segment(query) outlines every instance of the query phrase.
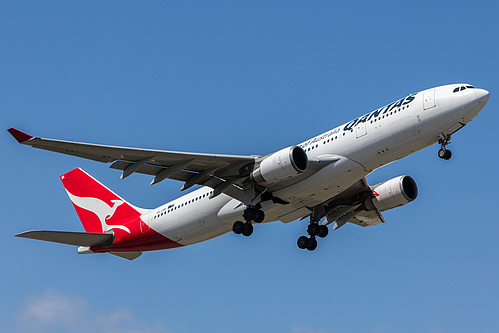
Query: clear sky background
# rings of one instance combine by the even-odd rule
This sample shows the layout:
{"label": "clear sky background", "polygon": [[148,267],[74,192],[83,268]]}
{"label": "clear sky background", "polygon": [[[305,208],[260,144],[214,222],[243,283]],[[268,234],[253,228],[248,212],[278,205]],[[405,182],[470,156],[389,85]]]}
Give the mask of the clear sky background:
{"label": "clear sky background", "polygon": [[[0,122],[2,231],[0,237],[2,260],[0,279],[0,332],[218,332],[336,333],[343,332],[499,332],[498,201],[497,101],[499,69],[497,1],[453,1],[402,2],[258,1],[239,3],[232,1],[107,1],[103,2],[3,1],[0,5]],[[463,81],[491,91],[491,99],[481,114],[452,139],[453,158],[449,161],[438,160],[436,145],[374,172],[367,178],[372,184],[403,174],[411,175],[419,185],[419,198],[409,205],[384,213],[387,224],[369,228],[347,225],[320,241],[315,253],[297,249],[296,239],[305,232],[307,221],[259,225],[249,239],[231,233],[191,247],[147,253],[133,262],[109,255],[78,255],[75,247],[17,238],[13,235],[31,229],[84,231],[58,177],[73,168],[81,167],[135,205],[151,209],[179,196],[181,183],[169,180],[149,187],[149,176],[135,175],[121,181],[119,172],[103,164],[21,146],[5,131],[13,126],[36,136],[106,144],[185,151],[234,154],[266,154],[300,142],[404,96],[434,86]]]}

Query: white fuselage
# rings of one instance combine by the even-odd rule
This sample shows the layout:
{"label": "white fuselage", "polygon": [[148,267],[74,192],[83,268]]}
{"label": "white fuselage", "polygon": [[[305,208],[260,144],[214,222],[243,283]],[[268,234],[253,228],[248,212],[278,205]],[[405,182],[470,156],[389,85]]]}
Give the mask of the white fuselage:
{"label": "white fuselage", "polygon": [[[404,98],[382,108],[375,110],[298,145],[305,150],[310,160],[319,159],[323,156],[337,156],[340,160],[314,172],[305,172],[287,186],[273,193],[291,204],[285,205],[273,204],[269,202],[262,203],[262,209],[265,213],[265,222],[278,221],[289,222],[306,214],[308,208],[319,204],[337,195],[376,169],[436,143],[440,134],[450,135],[470,121],[481,111],[488,99],[488,92],[481,89],[467,89],[457,92],[452,91],[458,84],[429,89]],[[233,223],[241,218],[245,206],[241,202],[227,195],[222,194],[210,199],[211,188],[203,187],[155,209],[141,218],[149,227],[166,237],[182,245],[189,245],[219,236],[232,230]]]}

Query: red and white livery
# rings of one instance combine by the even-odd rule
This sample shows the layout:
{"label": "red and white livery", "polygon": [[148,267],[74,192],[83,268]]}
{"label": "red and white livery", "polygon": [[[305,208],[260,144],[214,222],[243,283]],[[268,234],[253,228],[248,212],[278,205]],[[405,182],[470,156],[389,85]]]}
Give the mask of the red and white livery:
{"label": "red and white livery", "polygon": [[8,129],[17,141],[25,145],[111,164],[111,168],[121,170],[123,179],[134,173],[152,175],[151,186],[168,178],[184,182],[182,190],[201,184],[199,189],[155,209],[138,208],[120,197],[84,171],[78,168],[62,175],[61,179],[86,232],[49,231],[37,230],[22,233],[16,236],[75,245],[79,246],[78,253],[109,253],[132,260],[146,251],[159,250],[194,244],[219,236],[231,231],[248,237],[252,234],[254,224],[278,221],[286,223],[299,219],[309,218],[308,235],[298,238],[298,247],[313,251],[317,246],[317,238],[327,237],[329,223],[336,230],[348,222],[366,227],[384,223],[381,212],[407,204],[417,198],[418,190],[415,181],[410,176],[399,176],[370,187],[365,177],[376,169],[436,143],[440,145],[438,156],[443,159],[451,159],[451,152],[447,148],[451,136],[474,118],[485,106],[489,98],[489,92],[466,84],[453,84],[429,89],[409,95],[299,144],[288,147],[264,156],[218,155],[109,146],[33,137],[14,128]]}

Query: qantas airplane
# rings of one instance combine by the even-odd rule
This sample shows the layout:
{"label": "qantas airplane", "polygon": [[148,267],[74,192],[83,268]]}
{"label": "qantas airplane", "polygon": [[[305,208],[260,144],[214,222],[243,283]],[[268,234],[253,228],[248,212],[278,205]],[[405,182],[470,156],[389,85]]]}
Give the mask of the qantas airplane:
{"label": "qantas airplane", "polygon": [[249,237],[253,231],[253,224],[281,221],[285,223],[309,218],[308,236],[301,236],[297,243],[299,248],[314,251],[317,246],[317,237],[324,238],[328,233],[328,225],[334,223],[332,229],[336,230],[348,222],[365,227],[385,223],[381,212],[404,205],[416,199],[418,192],[417,185],[411,177],[403,175],[372,186],[368,185],[365,177],[374,170],[436,143],[440,145],[438,156],[447,161],[451,156],[451,151],[447,149],[451,136],[478,115],[489,99],[489,92],[466,84],[452,84],[429,89],[409,95],[299,144],[285,148],[265,156],[246,156],[209,154],[130,148],[74,142],[34,137],[13,128],[8,130],[19,143],[37,148],[112,164],[110,168],[122,170],[121,179],[138,172],[153,176],[151,186],[168,178],[184,182],[182,190],[201,184],[199,189],[154,209],[139,208],[129,203],[78,167],[60,177],[86,232],[47,231],[41,230],[24,232],[16,236],[79,246],[78,253],[109,253],[131,260],[138,257],[145,251],[168,249],[197,243],[231,232]]}

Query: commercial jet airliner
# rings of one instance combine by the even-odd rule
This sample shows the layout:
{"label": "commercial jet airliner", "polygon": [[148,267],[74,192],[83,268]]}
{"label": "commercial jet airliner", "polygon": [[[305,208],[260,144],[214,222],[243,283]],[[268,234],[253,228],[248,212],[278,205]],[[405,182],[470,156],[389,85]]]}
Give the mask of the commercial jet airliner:
{"label": "commercial jet airliner", "polygon": [[365,177],[374,170],[436,143],[440,145],[438,156],[446,160],[451,158],[451,151],[447,149],[451,136],[472,120],[485,106],[489,98],[489,92],[466,84],[453,84],[433,88],[409,95],[299,144],[288,147],[264,156],[255,155],[247,156],[208,154],[131,148],[91,144],[34,137],[13,128],[8,130],[19,143],[33,147],[107,163],[114,169],[122,170],[121,179],[138,172],[153,176],[151,186],[168,178],[184,182],[182,190],[201,184],[199,189],[154,209],[139,208],[127,202],[84,171],[77,168],[60,177],[86,232],[48,231],[41,230],[24,232],[16,236],[79,246],[78,253],[109,253],[131,260],[135,259],[145,251],[168,249],[197,243],[231,232],[249,237],[252,233],[254,224],[281,221],[285,223],[308,218],[307,236],[301,236],[297,242],[299,248],[314,251],[317,246],[317,237],[324,238],[328,233],[328,225],[334,223],[332,229],[336,230],[348,222],[365,227],[385,223],[381,212],[404,205],[416,199],[419,190],[411,177],[404,175],[370,186]]}

